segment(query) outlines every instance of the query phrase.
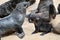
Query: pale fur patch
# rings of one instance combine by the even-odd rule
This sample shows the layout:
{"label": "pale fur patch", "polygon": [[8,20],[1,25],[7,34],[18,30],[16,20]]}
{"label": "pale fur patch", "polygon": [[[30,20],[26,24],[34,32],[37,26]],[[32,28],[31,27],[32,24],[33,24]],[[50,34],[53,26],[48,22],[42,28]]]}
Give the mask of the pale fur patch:
{"label": "pale fur patch", "polygon": [[56,18],[51,20],[51,22],[50,22],[53,26],[54,27],[58,26],[60,23],[60,14],[58,14],[57,16],[56,14]]}

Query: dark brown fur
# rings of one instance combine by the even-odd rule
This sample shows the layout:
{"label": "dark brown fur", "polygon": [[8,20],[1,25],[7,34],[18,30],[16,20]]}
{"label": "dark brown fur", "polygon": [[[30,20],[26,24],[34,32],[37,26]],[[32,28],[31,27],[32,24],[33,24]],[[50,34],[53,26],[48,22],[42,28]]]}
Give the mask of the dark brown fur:
{"label": "dark brown fur", "polygon": [[0,5],[0,18],[2,18],[8,15],[12,12],[13,8],[14,10],[15,8],[18,3],[26,1],[27,3],[29,1],[31,6],[34,2],[35,3],[36,0],[9,0],[11,1],[8,1]]}
{"label": "dark brown fur", "polygon": [[[34,15],[29,15],[28,19],[29,21],[34,23],[35,27],[35,32],[34,30],[33,34],[43,30],[39,29],[42,28],[44,31],[45,32],[47,33],[51,31],[51,25],[49,24],[50,20],[49,15],[49,5],[52,4],[53,4],[53,0],[40,0],[39,4],[38,5],[37,11],[33,12],[30,13]],[[41,17],[38,17],[38,21],[37,19],[37,16],[39,16]],[[45,31],[44,29],[45,27]],[[40,13],[40,14],[39,15],[39,13]],[[36,16],[36,14],[37,14],[37,15]],[[42,26],[41,27],[41,25],[42,25]],[[43,26],[44,25],[46,26]],[[48,29],[49,29],[49,30],[48,31]],[[47,31],[46,32],[46,30],[47,30]],[[43,34],[44,34],[44,33],[43,32]]]}

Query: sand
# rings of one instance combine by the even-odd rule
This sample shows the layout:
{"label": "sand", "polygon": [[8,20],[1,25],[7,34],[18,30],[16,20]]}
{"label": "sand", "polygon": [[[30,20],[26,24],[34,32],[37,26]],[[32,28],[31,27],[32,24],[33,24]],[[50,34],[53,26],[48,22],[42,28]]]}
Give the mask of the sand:
{"label": "sand", "polygon": [[[40,36],[41,33],[33,34],[34,35],[30,34],[35,30],[34,25],[35,24],[29,23],[25,18],[25,21],[23,25],[22,26],[25,33],[25,37],[22,39],[19,38],[14,34],[4,37],[2,37],[2,40],[60,40],[60,35],[55,34],[51,32],[43,36]],[[37,0],[36,3],[31,6],[27,8],[27,14],[29,14],[31,10],[33,10],[37,8],[39,1],[40,0]],[[57,7],[60,2],[60,0],[53,0],[54,2],[54,4],[57,10]],[[5,2],[9,0],[0,0],[0,4],[4,3]]]}

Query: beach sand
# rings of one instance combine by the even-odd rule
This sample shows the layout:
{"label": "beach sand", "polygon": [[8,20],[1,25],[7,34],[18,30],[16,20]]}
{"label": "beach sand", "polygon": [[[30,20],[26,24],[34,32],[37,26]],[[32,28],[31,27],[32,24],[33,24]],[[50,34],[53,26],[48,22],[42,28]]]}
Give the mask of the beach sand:
{"label": "beach sand", "polygon": [[[25,37],[22,39],[19,38],[14,34],[4,37],[2,37],[2,40],[60,40],[60,35],[55,34],[52,32],[49,33],[43,36],[40,36],[41,33],[33,34],[34,35],[30,34],[35,30],[34,24],[28,22],[26,18],[25,21],[23,25],[22,26],[25,33]],[[39,1],[40,0],[37,0],[36,3],[31,6],[27,8],[27,14],[29,14],[31,10],[33,10],[37,8]],[[54,4],[57,10],[57,7],[60,2],[60,0],[53,0],[54,2]],[[0,4],[4,3],[5,2],[9,0],[0,0]]]}

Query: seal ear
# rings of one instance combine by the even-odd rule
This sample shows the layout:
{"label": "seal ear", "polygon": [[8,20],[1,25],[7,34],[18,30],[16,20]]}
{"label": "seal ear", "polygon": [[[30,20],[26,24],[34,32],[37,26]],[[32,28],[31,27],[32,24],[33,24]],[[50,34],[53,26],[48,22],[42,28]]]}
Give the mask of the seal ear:
{"label": "seal ear", "polygon": [[57,7],[58,11],[58,14],[60,14],[60,4],[58,4],[58,9]]}
{"label": "seal ear", "polygon": [[56,10],[53,4],[50,4],[49,7],[49,17],[54,19],[56,16]]}

